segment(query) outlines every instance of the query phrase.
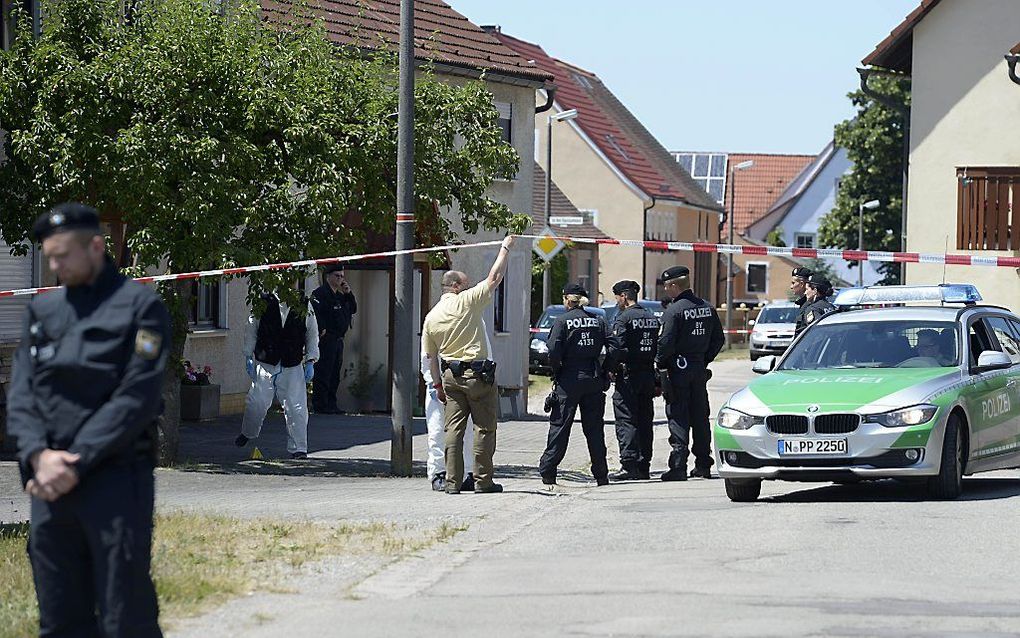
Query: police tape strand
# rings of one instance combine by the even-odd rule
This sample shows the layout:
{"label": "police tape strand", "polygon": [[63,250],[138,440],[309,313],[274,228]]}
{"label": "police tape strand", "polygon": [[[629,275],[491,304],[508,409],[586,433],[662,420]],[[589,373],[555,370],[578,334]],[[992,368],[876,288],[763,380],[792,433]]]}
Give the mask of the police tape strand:
{"label": "police tape strand", "polygon": [[[782,256],[807,259],[839,259],[847,261],[873,261],[895,263],[913,263],[1020,268],[1020,257],[978,256],[957,254],[869,251],[833,248],[822,249],[692,242],[671,242],[652,240],[603,239],[579,237],[564,237],[549,235],[515,235],[519,238],[538,240],[549,239],[568,243],[646,248],[656,250],[760,256]],[[497,245],[501,240],[390,251],[280,263],[141,277],[135,280],[144,283],[240,275],[256,272],[320,266],[408,254],[425,253]],[[60,288],[55,286],[0,291],[0,298],[38,294]]]}

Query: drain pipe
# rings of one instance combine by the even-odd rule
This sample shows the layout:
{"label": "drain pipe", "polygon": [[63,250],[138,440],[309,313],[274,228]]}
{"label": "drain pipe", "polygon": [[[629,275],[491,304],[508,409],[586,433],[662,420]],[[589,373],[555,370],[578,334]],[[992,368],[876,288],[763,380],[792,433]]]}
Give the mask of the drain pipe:
{"label": "drain pipe", "polygon": [[[650,201],[648,205],[643,208],[643,226],[642,235],[643,241],[649,240],[648,233],[648,211],[656,205],[656,199],[654,195],[650,195]],[[647,273],[647,249],[642,246],[642,286],[645,292],[645,298],[648,298]]]}
{"label": "drain pipe", "polygon": [[[863,93],[883,105],[900,113],[903,119],[902,179],[901,203],[901,251],[906,253],[907,231],[907,203],[909,172],[910,138],[911,131],[910,120],[910,107],[872,89],[868,84],[870,77],[877,75],[883,75],[898,78],[902,80],[910,80],[910,75],[890,72],[872,68],[857,68],[860,78],[860,87]],[[901,284],[905,282],[905,265],[901,265]]]}
{"label": "drain pipe", "polygon": [[1020,76],[1018,76],[1016,67],[1018,62],[1020,62],[1020,54],[1011,54],[1013,53],[1005,55],[1005,59],[1008,64],[1008,74],[1010,79],[1016,84],[1020,85]]}
{"label": "drain pipe", "polygon": [[542,106],[536,107],[535,114],[539,114],[547,111],[551,109],[554,103],[557,90],[556,85],[551,85],[546,88],[547,100]]}

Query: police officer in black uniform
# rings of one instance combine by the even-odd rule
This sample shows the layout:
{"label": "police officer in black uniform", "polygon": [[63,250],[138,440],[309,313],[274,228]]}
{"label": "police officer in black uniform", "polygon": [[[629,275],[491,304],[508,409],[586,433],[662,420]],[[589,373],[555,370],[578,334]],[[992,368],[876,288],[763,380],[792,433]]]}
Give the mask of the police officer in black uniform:
{"label": "police officer in black uniform", "polygon": [[711,304],[694,295],[690,286],[690,270],[684,266],[674,266],[664,271],[661,276],[667,293],[672,298],[663,315],[656,360],[666,405],[671,451],[668,463],[670,468],[660,478],[665,481],[680,481],[688,479],[686,470],[692,429],[695,467],[690,476],[711,478],[710,468],[713,463],[711,451],[707,383],[709,376],[707,367],[715,358],[725,342],[721,321]]}
{"label": "police officer in black uniform", "polygon": [[794,303],[798,306],[802,307],[806,302],[806,283],[813,273],[810,269],[803,267],[796,267],[792,271],[790,290],[794,297]]}
{"label": "police officer in black uniform", "polygon": [[555,400],[550,413],[550,426],[546,450],[539,461],[539,469],[544,485],[555,485],[558,466],[566,452],[571,428],[577,408],[580,407],[583,432],[586,438],[591,462],[591,471],[598,485],[608,485],[608,471],[604,427],[605,395],[607,380],[599,360],[607,338],[607,327],[603,318],[586,310],[587,293],[579,284],[568,284],[563,290],[563,302],[567,310],[553,323],[548,340],[550,364],[554,381]]}
{"label": "police officer in black uniform", "polygon": [[806,285],[806,301],[802,307],[796,323],[795,333],[799,334],[810,325],[826,314],[834,310],[835,306],[826,299],[833,291],[831,284],[823,275],[815,273],[811,275]]}
{"label": "police officer in black uniform", "polygon": [[154,291],[122,276],[107,256],[96,210],[71,202],[57,206],[37,220],[32,230],[53,270],[65,288],[35,297],[27,310],[26,327],[15,359],[9,404],[8,426],[18,440],[18,458],[23,482],[32,497],[29,551],[40,612],[40,635],[159,637],[157,598],[150,575],[156,421],[161,411],[161,387],[171,336],[168,312]]}
{"label": "police officer in black uniform", "polygon": [[614,480],[648,479],[652,455],[653,433],[653,402],[656,382],[654,364],[660,323],[654,315],[637,303],[640,287],[636,281],[624,280],[615,284],[612,289],[620,309],[614,320],[607,346],[609,366],[613,370],[615,390],[613,396],[616,435],[619,443],[621,470],[609,477]]}
{"label": "police officer in black uniform", "polygon": [[357,311],[357,302],[345,277],[343,267],[338,264],[325,267],[324,274],[325,282],[312,293],[312,303],[319,330],[319,358],[314,367],[313,390],[313,411],[322,414],[336,414],[340,412],[337,403],[337,391],[340,383],[343,360],[345,336]]}

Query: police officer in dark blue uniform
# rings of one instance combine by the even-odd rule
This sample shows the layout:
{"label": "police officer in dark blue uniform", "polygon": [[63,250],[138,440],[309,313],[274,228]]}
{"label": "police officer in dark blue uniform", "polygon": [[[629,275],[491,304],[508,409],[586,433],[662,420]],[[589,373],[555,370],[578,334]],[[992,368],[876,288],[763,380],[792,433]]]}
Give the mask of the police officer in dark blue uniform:
{"label": "police officer in dark blue uniform", "polygon": [[687,479],[687,463],[690,450],[691,429],[693,429],[693,451],[696,461],[690,476],[711,478],[711,434],[707,382],[710,375],[707,367],[715,358],[726,341],[720,320],[712,305],[693,294],[690,284],[690,269],[684,266],[674,266],[664,271],[661,276],[667,294],[672,298],[663,315],[656,360],[666,404],[671,451],[668,463],[670,469],[660,477],[665,481],[682,481]]}
{"label": "police officer in dark blue uniform", "polygon": [[831,284],[823,275],[815,273],[809,277],[806,286],[805,302],[802,306],[796,322],[795,334],[799,334],[810,325],[826,314],[834,310],[835,306],[826,299],[834,292]]}
{"label": "police officer in dark blue uniform", "polygon": [[344,347],[344,338],[357,311],[357,303],[341,265],[336,264],[324,268],[325,283],[313,291],[311,300],[319,331],[319,358],[314,367],[312,406],[314,411],[321,414],[339,414],[337,403],[337,392],[342,374]]}
{"label": "police officer in dark blue uniform", "polygon": [[807,302],[806,293],[806,283],[814,272],[805,267],[797,267],[792,270],[791,277],[790,290],[794,298],[794,303],[801,308]]}
{"label": "police officer in dark blue uniform", "polygon": [[614,320],[607,346],[609,366],[613,370],[615,390],[613,396],[616,435],[619,443],[621,470],[609,476],[614,480],[633,480],[649,478],[653,439],[653,403],[656,382],[654,366],[660,322],[654,315],[637,303],[640,287],[636,281],[624,280],[615,284],[612,289],[620,309]]}
{"label": "police officer in dark blue uniform", "polygon": [[150,563],[154,488],[153,473],[163,374],[171,338],[168,312],[154,291],[122,276],[106,253],[96,210],[77,203],[59,205],[36,221],[33,231],[51,268],[65,288],[35,297],[27,310],[26,328],[15,358],[9,403],[8,425],[18,442],[18,458],[23,481],[32,498],[29,552],[38,599],[41,636],[160,637],[156,595],[150,575]]}
{"label": "police officer in dark blue uniform", "polygon": [[607,380],[599,360],[607,338],[607,327],[603,318],[584,309],[588,302],[587,293],[579,284],[569,284],[563,290],[563,302],[567,310],[553,323],[548,340],[550,364],[553,376],[555,400],[551,410],[547,447],[540,460],[539,469],[544,485],[555,485],[558,466],[566,452],[571,428],[576,411],[580,407],[583,432],[586,438],[591,462],[591,471],[598,485],[608,485],[608,471],[604,427],[605,395]]}

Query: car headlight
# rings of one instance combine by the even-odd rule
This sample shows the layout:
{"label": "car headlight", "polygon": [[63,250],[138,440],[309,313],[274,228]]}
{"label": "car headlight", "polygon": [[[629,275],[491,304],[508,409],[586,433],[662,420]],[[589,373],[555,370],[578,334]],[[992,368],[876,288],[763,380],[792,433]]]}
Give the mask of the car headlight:
{"label": "car headlight", "polygon": [[764,417],[754,416],[729,408],[724,407],[720,412],[718,416],[717,422],[719,426],[728,429],[745,430],[755,425],[764,424]]}
{"label": "car headlight", "polygon": [[923,424],[931,420],[935,415],[938,410],[937,406],[926,404],[922,404],[879,414],[867,415],[863,418],[867,422],[880,424],[887,427],[903,427]]}
{"label": "car headlight", "polygon": [[533,338],[530,343],[530,349],[542,354],[547,353],[549,349],[547,342],[537,338]]}

